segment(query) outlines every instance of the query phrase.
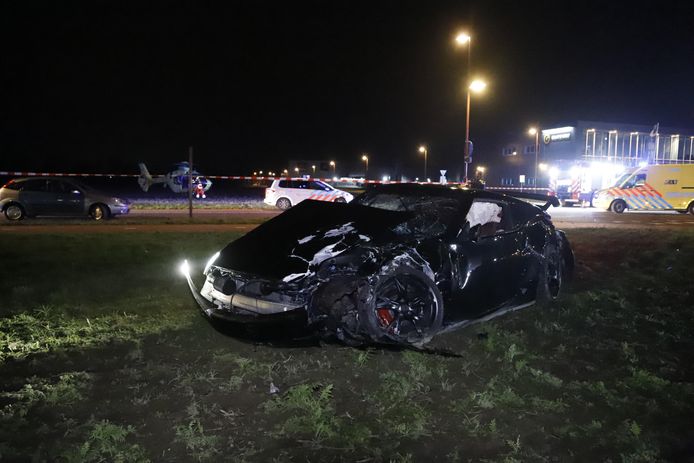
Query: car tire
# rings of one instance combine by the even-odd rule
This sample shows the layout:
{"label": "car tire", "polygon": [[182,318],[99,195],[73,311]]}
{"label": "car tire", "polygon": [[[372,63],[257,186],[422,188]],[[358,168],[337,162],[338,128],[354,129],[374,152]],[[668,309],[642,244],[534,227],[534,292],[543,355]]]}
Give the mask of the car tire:
{"label": "car tire", "polygon": [[26,214],[22,206],[16,203],[11,203],[6,206],[4,210],[4,214],[7,219],[11,221],[18,221],[23,219],[26,215]]}
{"label": "car tire", "polygon": [[376,342],[392,343],[404,345],[418,345],[428,342],[442,327],[444,311],[442,295],[430,277],[421,271],[408,266],[398,266],[389,269],[376,277],[365,300],[360,297],[359,304],[359,315],[364,324],[370,338]]}
{"label": "car tire", "polygon": [[334,201],[336,203],[346,203],[346,202],[345,198],[341,197],[337,197]]}
{"label": "car tire", "polygon": [[564,261],[559,247],[554,243],[548,243],[545,247],[542,260],[538,274],[537,301],[543,303],[556,301],[560,296],[564,278]]}
{"label": "car tire", "polygon": [[610,209],[611,211],[620,214],[624,212],[627,208],[627,207],[626,203],[622,200],[616,200],[611,204]]}
{"label": "car tire", "polygon": [[290,200],[288,198],[282,197],[284,198],[279,198],[276,203],[276,205],[279,209],[284,210],[290,209],[292,205]]}
{"label": "car tire", "polygon": [[100,204],[95,204],[90,207],[89,212],[89,217],[96,221],[107,220],[110,216],[110,212],[107,206]]}
{"label": "car tire", "polygon": [[691,202],[688,207],[687,210],[690,214],[694,215],[694,202]]}

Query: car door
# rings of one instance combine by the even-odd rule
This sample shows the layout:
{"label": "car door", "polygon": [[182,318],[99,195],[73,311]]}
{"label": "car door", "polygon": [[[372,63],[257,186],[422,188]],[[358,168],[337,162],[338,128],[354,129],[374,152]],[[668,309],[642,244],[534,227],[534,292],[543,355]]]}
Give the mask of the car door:
{"label": "car door", "polygon": [[316,190],[311,189],[311,181],[303,180],[299,180],[295,182],[296,187],[293,193],[296,198],[295,204],[302,201],[310,198],[313,194],[317,193]]}
{"label": "car door", "polygon": [[85,212],[84,210],[85,192],[78,186],[68,181],[58,180],[54,185],[57,196],[57,201],[61,210],[61,215],[65,215],[74,216],[81,215]]}
{"label": "car door", "polygon": [[22,182],[21,189],[18,195],[19,202],[23,205],[28,215],[45,215],[49,213],[50,209],[50,203],[51,196],[46,190],[47,188],[46,179],[30,179]]}
{"label": "car door", "polygon": [[311,190],[311,194],[309,195],[309,199],[314,199],[328,201],[333,201],[335,197],[335,194],[333,189],[327,185],[326,185],[321,182],[313,181],[309,181],[309,189]]}
{"label": "car door", "polygon": [[518,274],[520,267],[520,259],[519,252],[522,247],[522,238],[518,228],[514,226],[511,213],[507,203],[496,201],[475,201],[475,203],[490,203],[499,208],[501,214],[498,221],[487,221],[475,224],[468,223],[454,243],[454,252],[453,261],[455,277],[452,282],[452,300],[460,319],[474,318],[507,304],[513,299],[518,290]]}

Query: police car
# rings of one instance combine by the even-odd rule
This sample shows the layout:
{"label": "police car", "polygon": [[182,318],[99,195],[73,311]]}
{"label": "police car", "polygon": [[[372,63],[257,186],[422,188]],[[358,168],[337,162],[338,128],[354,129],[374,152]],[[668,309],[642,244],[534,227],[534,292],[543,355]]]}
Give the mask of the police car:
{"label": "police car", "polygon": [[332,186],[319,180],[301,179],[288,179],[274,180],[270,187],[266,189],[264,203],[270,205],[275,205],[280,209],[285,210],[307,199],[335,202],[349,202],[353,199],[353,195],[344,191],[333,188]]}

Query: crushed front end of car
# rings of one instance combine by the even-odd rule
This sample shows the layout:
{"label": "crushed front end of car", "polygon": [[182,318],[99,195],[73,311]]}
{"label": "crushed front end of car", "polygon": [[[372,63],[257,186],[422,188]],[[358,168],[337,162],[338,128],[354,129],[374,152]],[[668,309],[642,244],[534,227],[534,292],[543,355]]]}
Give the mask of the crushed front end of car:
{"label": "crushed front end of car", "polygon": [[265,223],[227,246],[211,258],[204,270],[205,279],[201,289],[197,289],[187,270],[187,280],[193,294],[204,315],[210,318],[245,323],[280,321],[288,317],[303,317],[306,325],[322,336],[357,343],[373,341],[373,331],[360,313],[360,308],[372,298],[372,289],[381,272],[398,263],[421,269],[433,278],[431,270],[414,248],[394,238],[390,229],[410,217],[407,213],[378,210],[362,206],[306,201]]}

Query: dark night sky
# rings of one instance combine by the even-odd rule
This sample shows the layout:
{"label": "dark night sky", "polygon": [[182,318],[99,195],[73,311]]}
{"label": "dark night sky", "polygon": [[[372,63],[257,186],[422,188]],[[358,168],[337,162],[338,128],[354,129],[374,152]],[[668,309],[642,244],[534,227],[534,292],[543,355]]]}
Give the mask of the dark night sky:
{"label": "dark night sky", "polygon": [[448,1],[198,2],[46,2],[4,1],[0,7],[2,82],[0,125],[0,170],[74,170],[132,172],[141,159],[161,169],[186,157],[187,145],[195,145],[197,165],[208,175],[241,174],[253,169],[283,169],[288,159],[336,159],[339,166],[359,167],[359,153],[368,151],[374,171],[421,168],[415,147],[424,142],[430,146],[430,167],[452,169],[462,156],[465,115],[463,81],[466,71],[466,51],[453,48],[453,33],[464,26],[473,34],[473,71],[489,81],[487,94],[473,99],[471,137],[475,142],[476,161],[483,162],[497,155],[496,144],[536,121],[549,125],[579,119],[624,122],[694,128],[694,7],[685,2],[543,2]]}

